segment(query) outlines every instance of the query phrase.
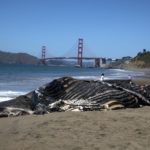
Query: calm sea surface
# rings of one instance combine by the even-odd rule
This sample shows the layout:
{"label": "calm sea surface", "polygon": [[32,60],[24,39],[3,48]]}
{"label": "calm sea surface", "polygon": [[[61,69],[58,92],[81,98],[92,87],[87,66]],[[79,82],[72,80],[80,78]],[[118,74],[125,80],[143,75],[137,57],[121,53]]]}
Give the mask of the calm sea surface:
{"label": "calm sea surface", "polygon": [[127,79],[128,75],[130,75],[134,78],[137,78],[141,76],[145,76],[143,72],[137,72],[125,70],[115,69],[110,69],[90,68],[84,68],[66,67],[60,66],[62,67],[56,66],[43,66],[23,65],[0,65],[0,101],[4,101],[29,92],[37,88],[42,85],[52,81],[54,79],[65,76],[69,76],[74,77],[78,79],[90,79],[99,80],[101,73],[104,73],[106,79],[120,79],[118,78]]}

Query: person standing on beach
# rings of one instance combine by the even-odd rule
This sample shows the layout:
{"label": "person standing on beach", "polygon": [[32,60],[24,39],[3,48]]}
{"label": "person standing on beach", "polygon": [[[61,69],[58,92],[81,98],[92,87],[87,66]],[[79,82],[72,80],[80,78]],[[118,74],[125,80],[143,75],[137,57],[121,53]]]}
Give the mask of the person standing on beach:
{"label": "person standing on beach", "polygon": [[129,83],[132,84],[132,76],[130,75],[128,75]]}
{"label": "person standing on beach", "polygon": [[104,81],[104,73],[102,73],[100,79],[100,81]]}

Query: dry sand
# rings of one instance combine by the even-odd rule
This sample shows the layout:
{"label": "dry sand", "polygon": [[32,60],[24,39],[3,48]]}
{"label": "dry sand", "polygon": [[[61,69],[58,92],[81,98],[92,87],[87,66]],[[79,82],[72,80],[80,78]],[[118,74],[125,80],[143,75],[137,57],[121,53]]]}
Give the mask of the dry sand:
{"label": "dry sand", "polygon": [[36,116],[34,115],[18,117],[10,118],[4,118],[0,119],[0,150],[113,150],[150,150],[150,107],[144,107],[137,109],[130,109],[110,111],[84,112],[73,112],[55,113],[51,113],[46,115]]}

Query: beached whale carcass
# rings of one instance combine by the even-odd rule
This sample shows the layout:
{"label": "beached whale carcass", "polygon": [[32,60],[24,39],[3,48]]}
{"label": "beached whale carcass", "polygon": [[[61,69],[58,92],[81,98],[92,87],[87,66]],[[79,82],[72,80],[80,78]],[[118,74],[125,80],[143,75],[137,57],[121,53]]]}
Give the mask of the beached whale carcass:
{"label": "beached whale carcass", "polygon": [[[41,99],[48,99],[50,95],[50,97],[56,100],[62,100],[69,103],[73,106],[74,105],[82,106],[85,108],[92,109],[103,108],[103,106],[107,103],[111,101],[115,102],[116,106],[120,104],[121,105],[128,108],[139,107],[142,105],[149,105],[150,103],[149,101],[150,95],[146,93],[150,93],[149,90],[149,86],[145,86],[142,90],[140,86],[133,84],[131,84],[129,80],[110,80],[103,82],[91,80],[79,80],[68,77],[64,77],[64,78],[57,79],[48,84],[45,88],[39,90],[39,93],[41,93]],[[113,105],[114,109],[116,108]]]}
{"label": "beached whale carcass", "polygon": [[[89,80],[79,80],[69,77],[65,77],[56,79],[49,83],[39,88],[27,95],[21,96],[13,100],[5,102],[0,103],[1,108],[11,107],[16,108],[21,108],[31,113],[17,113],[20,114],[42,114],[57,111],[87,111],[108,109],[131,108],[140,107],[144,105],[150,105],[150,86],[148,85],[142,87],[133,83],[131,84],[129,80],[108,80],[103,82],[99,81]],[[3,110],[8,110],[6,109],[0,109]],[[9,110],[5,112],[10,112]],[[0,112],[3,113],[3,111]],[[17,110],[20,111],[22,110]]]}

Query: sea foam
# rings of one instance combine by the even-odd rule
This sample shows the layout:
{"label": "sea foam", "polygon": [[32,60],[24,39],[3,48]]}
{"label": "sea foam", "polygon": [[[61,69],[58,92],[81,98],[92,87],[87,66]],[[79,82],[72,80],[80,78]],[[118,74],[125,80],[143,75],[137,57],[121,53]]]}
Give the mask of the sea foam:
{"label": "sea foam", "polygon": [[0,102],[5,101],[7,101],[17,97],[18,96],[26,94],[26,92],[16,91],[0,91]]}

